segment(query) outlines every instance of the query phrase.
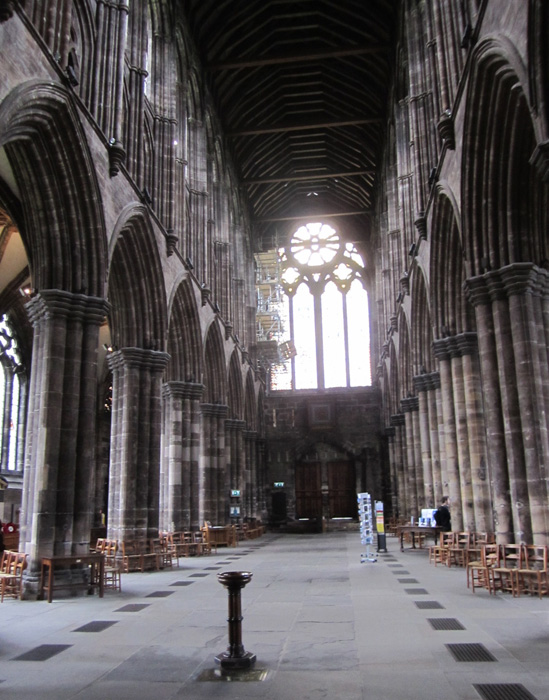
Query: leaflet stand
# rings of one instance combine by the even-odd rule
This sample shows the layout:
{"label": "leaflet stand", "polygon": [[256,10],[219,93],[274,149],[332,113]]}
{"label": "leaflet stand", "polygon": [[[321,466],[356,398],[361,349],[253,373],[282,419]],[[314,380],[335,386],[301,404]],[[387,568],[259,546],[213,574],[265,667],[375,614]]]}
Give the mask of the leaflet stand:
{"label": "leaflet stand", "polygon": [[376,562],[378,558],[369,550],[374,543],[374,535],[372,511],[371,498],[369,493],[359,493],[357,496],[359,517],[360,529],[361,543],[366,546],[366,552],[361,553],[361,563],[368,562]]}

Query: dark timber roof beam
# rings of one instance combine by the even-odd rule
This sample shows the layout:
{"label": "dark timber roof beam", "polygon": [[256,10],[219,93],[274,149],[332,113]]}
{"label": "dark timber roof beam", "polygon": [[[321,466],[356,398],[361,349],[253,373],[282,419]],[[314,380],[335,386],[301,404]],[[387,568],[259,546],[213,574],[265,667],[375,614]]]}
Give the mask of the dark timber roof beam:
{"label": "dark timber roof beam", "polygon": [[232,60],[214,63],[208,65],[208,70],[212,71],[233,70],[266,66],[318,61],[329,59],[340,58],[351,56],[370,55],[376,55],[382,53],[387,53],[392,48],[388,45],[376,45],[367,47],[356,47],[345,49],[337,49],[329,51],[301,54],[278,56],[260,59],[250,59]]}
{"label": "dark timber roof beam", "polygon": [[350,171],[335,173],[327,173],[303,175],[298,176],[294,175],[290,175],[285,177],[269,177],[244,179],[242,182],[243,185],[253,185],[270,184],[284,182],[293,182],[317,180],[330,179],[345,178],[357,176],[375,175],[375,170],[356,170],[354,171]]}
{"label": "dark timber roof beam", "polygon": [[308,219],[309,220],[323,220],[329,218],[334,218],[346,216],[357,216],[371,214],[371,210],[367,209],[361,209],[363,210],[347,211],[327,211],[321,212],[313,211],[292,216],[283,216],[263,217],[254,219],[253,223],[257,224],[273,222],[291,221]]}
{"label": "dark timber roof beam", "polygon": [[253,127],[245,128],[229,131],[227,135],[231,137],[250,136],[275,133],[280,133],[320,129],[377,124],[381,122],[381,118],[363,118],[358,119],[312,123],[307,123],[282,126],[264,127]]}

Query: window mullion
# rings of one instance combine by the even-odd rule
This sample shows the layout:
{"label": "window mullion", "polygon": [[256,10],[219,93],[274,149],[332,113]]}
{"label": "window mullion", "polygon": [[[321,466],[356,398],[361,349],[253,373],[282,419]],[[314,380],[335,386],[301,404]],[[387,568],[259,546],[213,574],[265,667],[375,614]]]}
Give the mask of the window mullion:
{"label": "window mullion", "polygon": [[320,390],[325,388],[324,371],[324,352],[322,326],[322,309],[321,294],[315,290],[314,297],[315,332],[317,368],[317,386]]}
{"label": "window mullion", "polygon": [[346,386],[350,387],[351,383],[350,378],[350,364],[349,347],[348,326],[347,305],[347,301],[346,294],[342,293],[342,310],[343,316],[344,338],[345,369],[346,377]]}
{"label": "window mullion", "polygon": [[[290,337],[292,340],[295,338],[294,329],[294,308],[293,304],[294,300],[294,296],[293,294],[288,297],[289,315],[289,327]],[[291,389],[295,391],[296,385],[295,381],[296,375],[295,360],[295,356],[292,356],[290,361],[291,375]]]}

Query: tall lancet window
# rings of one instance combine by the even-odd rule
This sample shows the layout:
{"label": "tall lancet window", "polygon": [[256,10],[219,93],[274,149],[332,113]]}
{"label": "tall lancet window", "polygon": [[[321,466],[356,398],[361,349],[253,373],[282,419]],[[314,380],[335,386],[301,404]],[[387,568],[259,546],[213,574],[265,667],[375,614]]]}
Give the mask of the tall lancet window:
{"label": "tall lancet window", "polygon": [[310,223],[299,228],[294,234],[288,247],[278,250],[282,271],[281,282],[285,295],[287,326],[286,348],[290,357],[286,362],[273,367],[271,377],[271,389],[317,389],[371,385],[368,297],[365,287],[365,266],[353,243],[344,242],[331,226],[321,223]]}
{"label": "tall lancet window", "polygon": [[22,413],[20,408],[24,399],[24,392],[26,384],[20,351],[7,318],[4,314],[0,321],[0,447],[1,463],[0,470],[4,472],[22,471],[22,439],[24,428]]}

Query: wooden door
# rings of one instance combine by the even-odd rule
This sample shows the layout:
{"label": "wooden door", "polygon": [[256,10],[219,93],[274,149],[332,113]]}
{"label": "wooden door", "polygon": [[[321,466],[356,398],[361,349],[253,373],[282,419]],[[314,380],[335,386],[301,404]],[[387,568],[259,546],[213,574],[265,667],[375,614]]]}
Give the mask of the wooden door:
{"label": "wooden door", "polygon": [[340,461],[328,462],[329,508],[329,517],[357,517],[357,499],[354,464],[350,461]]}
{"label": "wooden door", "polygon": [[316,462],[305,462],[297,465],[296,472],[296,518],[320,518],[322,514],[321,481],[321,470],[320,463]]}

